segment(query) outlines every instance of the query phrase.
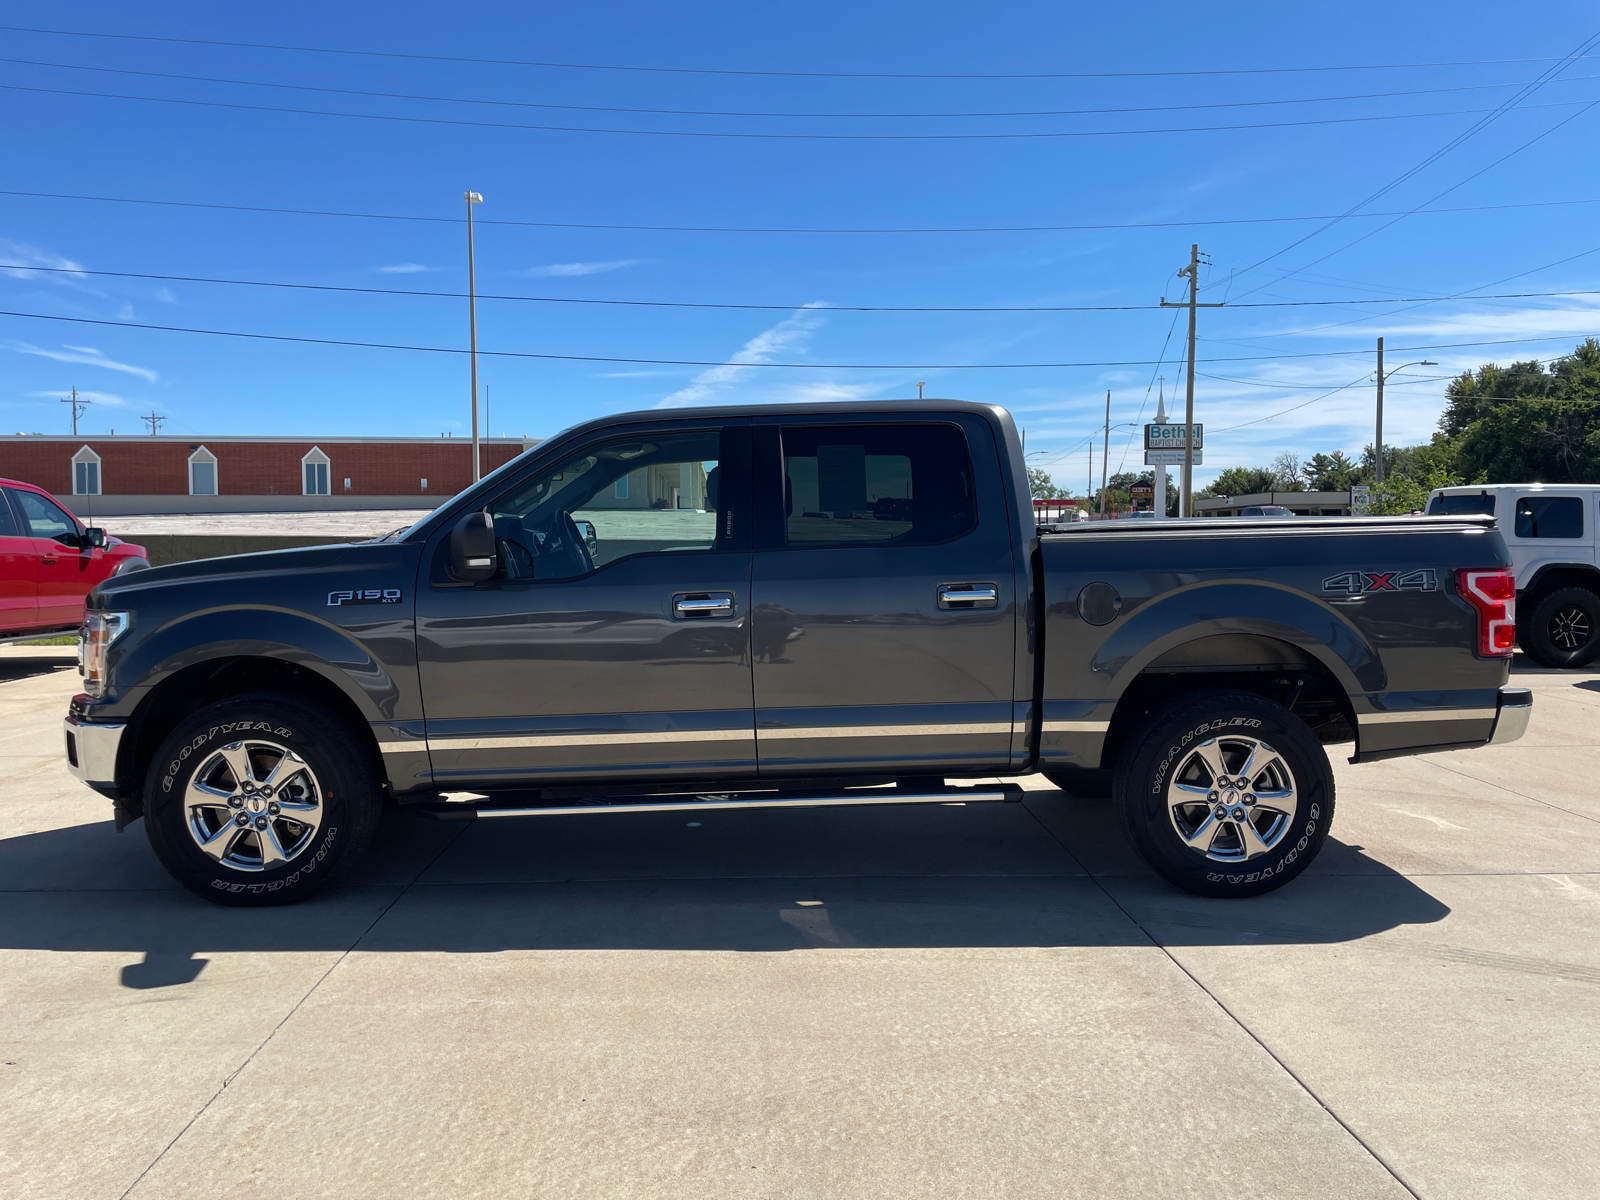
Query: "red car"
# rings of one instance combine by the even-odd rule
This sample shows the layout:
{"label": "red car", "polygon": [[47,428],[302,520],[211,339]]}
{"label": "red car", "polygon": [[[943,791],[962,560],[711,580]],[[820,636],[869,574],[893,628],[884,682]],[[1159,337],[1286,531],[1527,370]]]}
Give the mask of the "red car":
{"label": "red car", "polygon": [[76,631],[82,620],[86,594],[106,578],[149,567],[144,548],[106,535],[103,529],[85,526],[53,500],[49,493],[31,484],[0,478],[0,641]]}

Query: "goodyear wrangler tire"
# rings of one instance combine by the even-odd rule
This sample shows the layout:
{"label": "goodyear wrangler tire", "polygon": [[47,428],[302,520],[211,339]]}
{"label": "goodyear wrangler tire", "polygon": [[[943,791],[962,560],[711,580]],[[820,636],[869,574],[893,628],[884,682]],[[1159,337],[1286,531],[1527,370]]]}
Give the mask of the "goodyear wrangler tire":
{"label": "goodyear wrangler tire", "polygon": [[1322,746],[1304,723],[1283,707],[1251,693],[1210,689],[1181,697],[1152,712],[1144,731],[1120,758],[1114,794],[1117,808],[1132,842],[1152,869],[1179,888],[1207,897],[1249,897],[1272,891],[1295,877],[1311,863],[1326,839],[1334,809],[1334,777]]}
{"label": "goodyear wrangler tire", "polygon": [[300,698],[265,693],[229,698],[186,718],[166,738],[150,767],[145,786],[145,824],[152,847],[171,874],[193,893],[223,905],[256,906],[294,903],[327,886],[356,863],[372,838],[381,809],[379,784],[369,752],[333,713]]}

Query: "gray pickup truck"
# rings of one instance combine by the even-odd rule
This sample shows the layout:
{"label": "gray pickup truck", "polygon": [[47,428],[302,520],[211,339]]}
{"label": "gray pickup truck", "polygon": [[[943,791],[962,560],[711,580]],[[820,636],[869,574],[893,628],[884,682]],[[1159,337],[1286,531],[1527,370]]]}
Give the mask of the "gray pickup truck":
{"label": "gray pickup truck", "polygon": [[999,407],[934,401],[632,413],[574,427],[498,470],[409,529],[370,542],[176,564],[107,580],[89,596],[82,651],[83,687],[65,721],[71,771],[114,801],[118,829],[142,815],[155,853],[187,888],[221,904],[256,905],[297,901],[347,871],[366,849],[386,802],[442,819],[510,819],[659,811],[1017,800],[1018,786],[981,781],[1039,771],[1069,791],[1111,790],[1127,834],[1154,870],[1179,887],[1210,896],[1252,896],[1283,885],[1315,858],[1334,816],[1334,782],[1324,745],[1353,742],[1354,762],[1517,739],[1527,726],[1531,693],[1506,685],[1516,613],[1507,547],[1489,518],[1275,519],[1035,526],[1016,427]]}

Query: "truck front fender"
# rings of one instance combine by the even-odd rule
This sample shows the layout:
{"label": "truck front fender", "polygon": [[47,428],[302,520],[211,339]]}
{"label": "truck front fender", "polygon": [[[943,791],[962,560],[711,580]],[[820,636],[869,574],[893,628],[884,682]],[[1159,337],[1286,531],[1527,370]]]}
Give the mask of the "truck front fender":
{"label": "truck front fender", "polygon": [[394,720],[402,691],[383,661],[372,652],[367,643],[392,638],[400,660],[410,664],[414,658],[409,614],[402,620],[379,620],[362,625],[360,638],[350,631],[291,610],[265,607],[228,605],[196,611],[176,619],[131,646],[127,656],[113,663],[116,677],[136,681],[142,690],[154,688],[180,671],[209,661],[246,657],[272,658],[317,673],[344,693],[369,722]]}
{"label": "truck front fender", "polygon": [[1363,634],[1332,606],[1293,590],[1266,583],[1223,582],[1197,585],[1166,594],[1137,608],[1097,649],[1090,669],[1108,679],[1110,693],[1119,696],[1147,665],[1170,650],[1193,640],[1223,634],[1248,634],[1274,638],[1300,648],[1326,666],[1348,694],[1378,692],[1386,689],[1386,673],[1378,654]]}

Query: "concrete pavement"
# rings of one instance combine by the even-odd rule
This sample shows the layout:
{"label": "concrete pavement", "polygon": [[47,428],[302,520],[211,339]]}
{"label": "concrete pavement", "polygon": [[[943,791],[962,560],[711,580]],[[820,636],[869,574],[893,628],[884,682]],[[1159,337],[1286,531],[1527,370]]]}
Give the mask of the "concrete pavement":
{"label": "concrete pavement", "polygon": [[1105,801],[1067,796],[1034,779],[1024,805],[939,806],[912,810],[708,813],[692,828],[680,813],[444,827],[393,815],[356,883],[295,909],[219,910],[176,888],[155,863],[139,825],[114,835],[107,803],[68,777],[58,753],[60,715],[77,679],[61,649],[0,648],[0,1192],[27,1197],[774,1196],[1588,1197],[1600,1191],[1600,1055],[1594,1017],[1600,997],[1600,673],[1516,672],[1538,695],[1530,735],[1517,745],[1350,768],[1341,761],[1333,840],[1305,878],[1257,901],[1201,901],[1154,879],[1123,844]]}

